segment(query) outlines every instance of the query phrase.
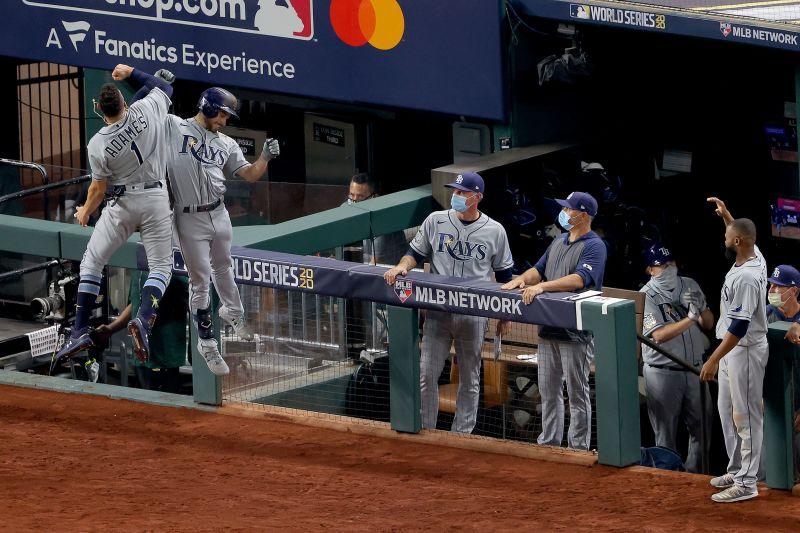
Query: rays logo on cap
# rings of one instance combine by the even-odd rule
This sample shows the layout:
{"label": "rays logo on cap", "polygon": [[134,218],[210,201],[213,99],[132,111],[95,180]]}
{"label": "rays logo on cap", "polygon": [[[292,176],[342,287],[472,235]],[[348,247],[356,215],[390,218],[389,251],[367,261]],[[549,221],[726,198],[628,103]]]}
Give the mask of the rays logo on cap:
{"label": "rays logo on cap", "polygon": [[413,286],[413,282],[409,280],[395,280],[394,291],[401,303],[403,303],[412,296]]}
{"label": "rays logo on cap", "polygon": [[460,184],[463,182],[463,177],[462,175],[458,175],[455,181],[455,183]]}
{"label": "rays logo on cap", "polygon": [[773,272],[772,277],[775,278],[779,278],[781,274],[780,269],[777,267],[776,267]]}

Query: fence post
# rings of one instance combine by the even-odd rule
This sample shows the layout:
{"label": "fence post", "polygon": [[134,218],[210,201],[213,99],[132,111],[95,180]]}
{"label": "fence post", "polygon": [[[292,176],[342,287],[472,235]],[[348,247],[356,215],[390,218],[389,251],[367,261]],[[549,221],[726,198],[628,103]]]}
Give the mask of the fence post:
{"label": "fence post", "polygon": [[421,430],[421,407],[419,366],[420,358],[418,314],[417,309],[404,308],[388,305],[388,312],[390,379],[390,395],[391,425],[392,429],[402,432],[417,433]]}
{"label": "fence post", "polygon": [[763,393],[764,397],[764,445],[762,449],[766,455],[767,485],[772,488],[791,490],[794,484],[793,439],[793,403],[791,378],[793,357],[797,356],[797,348],[783,338],[790,325],[784,322],[770,324],[768,332],[769,357],[765,372]]}
{"label": "fence post", "polygon": [[[222,378],[213,374],[209,369],[205,361],[197,348],[198,333],[196,321],[192,315],[190,319],[190,344],[192,352],[192,368],[193,398],[197,404],[222,405]],[[213,325],[216,339],[221,349],[220,338],[220,331],[222,323],[218,316],[219,299],[215,290],[210,290],[210,301]]]}
{"label": "fence post", "polygon": [[578,302],[579,328],[594,331],[596,406],[598,462],[605,465],[621,467],[639,463],[641,455],[641,441],[639,417],[638,364],[636,353],[636,331],[634,302],[628,300],[609,302],[587,300],[583,302]]}

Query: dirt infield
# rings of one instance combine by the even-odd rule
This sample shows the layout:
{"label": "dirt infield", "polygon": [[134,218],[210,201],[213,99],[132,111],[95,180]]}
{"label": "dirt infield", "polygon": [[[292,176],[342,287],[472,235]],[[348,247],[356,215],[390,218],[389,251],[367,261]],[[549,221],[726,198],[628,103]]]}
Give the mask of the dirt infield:
{"label": "dirt infield", "polygon": [[0,531],[213,531],[318,530],[330,528],[351,531],[446,529],[480,530],[711,531],[800,531],[800,498],[762,487],[760,498],[736,504],[712,504],[706,477],[664,472],[567,465],[358,435],[292,424],[276,419],[249,419],[184,409],[166,408],[105,398],[0,386],[0,445],[3,449],[0,470],[3,503]]}

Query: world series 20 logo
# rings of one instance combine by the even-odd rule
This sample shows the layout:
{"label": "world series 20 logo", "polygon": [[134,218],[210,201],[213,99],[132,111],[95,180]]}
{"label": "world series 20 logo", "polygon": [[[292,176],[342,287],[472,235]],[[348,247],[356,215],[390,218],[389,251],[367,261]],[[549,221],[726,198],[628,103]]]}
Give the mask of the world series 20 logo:
{"label": "world series 20 logo", "polygon": [[409,280],[395,280],[394,291],[401,303],[406,303],[404,302],[412,296],[413,286],[413,282]]}

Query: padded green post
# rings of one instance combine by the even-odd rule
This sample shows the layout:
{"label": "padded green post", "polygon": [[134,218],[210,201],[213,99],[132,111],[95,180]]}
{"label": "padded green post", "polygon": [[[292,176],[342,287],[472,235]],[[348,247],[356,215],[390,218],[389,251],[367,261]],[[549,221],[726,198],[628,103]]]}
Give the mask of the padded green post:
{"label": "padded green post", "polygon": [[421,429],[420,364],[418,313],[417,309],[402,308],[388,305],[389,352],[390,370],[390,390],[391,426],[395,431],[414,433],[419,433]]}
{"label": "padded green post", "polygon": [[641,455],[641,441],[639,417],[638,364],[636,353],[636,331],[634,302],[627,300],[610,303],[587,301],[581,303],[582,328],[594,332],[596,407],[598,460],[600,464],[621,467],[639,463]]}
{"label": "padded green post", "polygon": [[[193,398],[197,404],[222,405],[222,378],[213,374],[209,369],[203,357],[197,349],[198,332],[196,319],[191,317],[190,341],[192,352],[192,366]],[[211,307],[213,327],[216,340],[220,344],[220,332],[221,322],[218,316],[219,300],[216,291],[211,290]]]}
{"label": "padded green post", "polygon": [[772,488],[791,490],[794,482],[793,446],[793,403],[791,382],[792,358],[799,354],[796,346],[786,341],[783,337],[791,324],[784,322],[770,324],[768,332],[769,356],[764,379],[764,444],[763,451],[766,455],[767,467],[767,485]]}

